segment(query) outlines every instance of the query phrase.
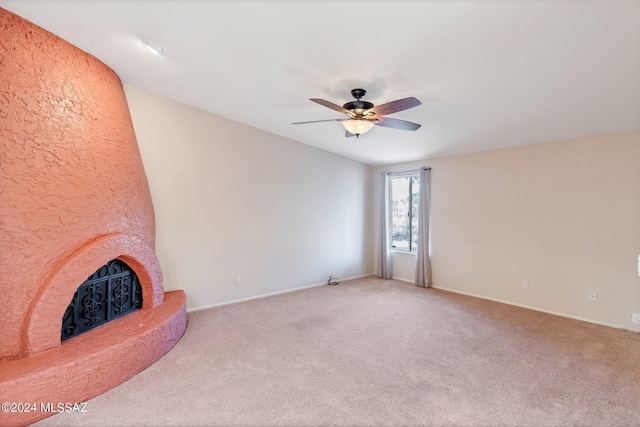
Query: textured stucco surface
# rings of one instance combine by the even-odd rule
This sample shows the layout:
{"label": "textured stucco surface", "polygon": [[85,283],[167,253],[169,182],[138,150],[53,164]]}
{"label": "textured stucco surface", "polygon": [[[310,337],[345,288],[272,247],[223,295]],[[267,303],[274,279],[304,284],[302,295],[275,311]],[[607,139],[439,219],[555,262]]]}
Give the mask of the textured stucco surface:
{"label": "textured stucco surface", "polygon": [[[69,256],[102,236],[116,234],[132,235],[149,247],[154,248],[155,229],[153,206],[121,82],[116,74],[98,60],[54,35],[0,8],[0,255],[0,359],[25,356],[24,319],[56,270],[62,267]],[[102,265],[102,259],[87,262],[83,280]]]}
{"label": "textured stucco surface", "polygon": [[94,240],[64,260],[64,264],[54,272],[51,278],[46,280],[43,291],[36,300],[26,319],[27,324],[23,335],[24,353],[29,354],[34,354],[60,345],[60,322],[51,322],[51,319],[62,319],[65,310],[78,286],[87,278],[85,272],[97,263],[103,265],[117,257],[125,262],[136,271],[141,272],[138,276],[143,290],[143,308],[159,306],[163,301],[162,274],[153,250],[134,236],[118,234],[101,237]]}

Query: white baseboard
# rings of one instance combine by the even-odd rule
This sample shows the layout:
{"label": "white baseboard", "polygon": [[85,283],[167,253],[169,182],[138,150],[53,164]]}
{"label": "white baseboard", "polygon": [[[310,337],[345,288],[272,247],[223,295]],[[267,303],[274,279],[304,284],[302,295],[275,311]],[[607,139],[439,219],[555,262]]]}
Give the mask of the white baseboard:
{"label": "white baseboard", "polygon": [[415,284],[415,280],[406,279],[393,276],[392,279],[395,280],[404,282],[411,283]]}
{"label": "white baseboard", "polygon": [[[590,323],[624,330],[629,332],[640,333],[640,331],[636,331],[620,325],[606,323],[571,315],[564,313],[554,311],[512,302],[504,300],[489,297],[477,294],[461,291],[443,287],[432,286],[432,288],[445,291],[469,296],[492,301],[513,306],[515,306],[531,310],[545,313]],[[401,280],[400,278],[395,280]]]}
{"label": "white baseboard", "polygon": [[[290,289],[283,290],[270,293],[264,294],[228,301],[201,306],[196,307],[187,309],[187,313],[189,313],[207,309],[231,304],[243,302],[256,299],[263,298],[280,294],[301,290],[320,286],[328,284],[324,282],[315,284],[298,287]],[[356,279],[369,276],[374,273],[367,274],[341,279],[339,280],[344,281]]]}

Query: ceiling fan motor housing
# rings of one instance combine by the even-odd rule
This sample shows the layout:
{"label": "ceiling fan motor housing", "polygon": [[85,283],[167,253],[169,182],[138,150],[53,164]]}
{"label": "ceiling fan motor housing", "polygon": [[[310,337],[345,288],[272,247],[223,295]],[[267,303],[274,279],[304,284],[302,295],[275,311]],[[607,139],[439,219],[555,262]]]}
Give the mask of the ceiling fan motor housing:
{"label": "ceiling fan motor housing", "polygon": [[370,103],[371,102],[356,100],[358,101],[352,101],[347,103],[343,105],[343,109],[344,108],[348,110],[356,110],[356,112],[361,112],[370,109],[374,107],[374,104]]}
{"label": "ceiling fan motor housing", "polygon": [[343,105],[343,108],[353,111],[355,110],[356,113],[361,113],[366,110],[373,108],[375,104],[365,101],[360,100],[366,95],[366,90],[359,88],[355,89],[351,90],[351,93],[354,98],[356,98],[356,101],[352,101],[347,103]]}

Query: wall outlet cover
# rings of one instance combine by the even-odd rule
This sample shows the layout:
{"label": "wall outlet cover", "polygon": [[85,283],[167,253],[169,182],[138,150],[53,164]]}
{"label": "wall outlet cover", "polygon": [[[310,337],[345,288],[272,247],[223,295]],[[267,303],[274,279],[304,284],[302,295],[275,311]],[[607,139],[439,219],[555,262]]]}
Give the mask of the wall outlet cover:
{"label": "wall outlet cover", "polygon": [[631,319],[632,323],[639,324],[640,324],[640,313],[632,313]]}

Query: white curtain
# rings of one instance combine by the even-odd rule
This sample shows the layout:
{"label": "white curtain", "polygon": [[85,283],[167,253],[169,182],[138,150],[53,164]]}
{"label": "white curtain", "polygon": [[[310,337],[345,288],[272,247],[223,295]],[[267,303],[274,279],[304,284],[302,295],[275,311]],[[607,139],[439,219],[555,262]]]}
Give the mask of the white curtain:
{"label": "white curtain", "polygon": [[385,172],[382,174],[383,182],[381,196],[380,225],[380,235],[379,244],[380,244],[378,260],[378,277],[388,279],[392,279],[391,237],[391,207],[390,180],[389,173]]}
{"label": "white curtain", "polygon": [[432,287],[431,270],[431,265],[429,251],[430,229],[429,225],[430,215],[430,176],[431,168],[420,168],[420,185],[418,211],[418,224],[416,270],[416,285],[424,287]]}

